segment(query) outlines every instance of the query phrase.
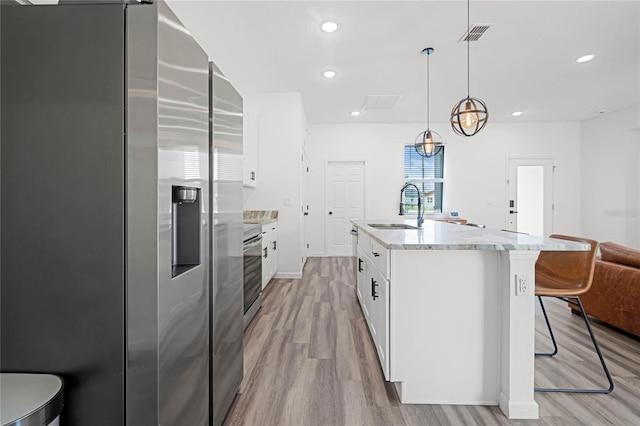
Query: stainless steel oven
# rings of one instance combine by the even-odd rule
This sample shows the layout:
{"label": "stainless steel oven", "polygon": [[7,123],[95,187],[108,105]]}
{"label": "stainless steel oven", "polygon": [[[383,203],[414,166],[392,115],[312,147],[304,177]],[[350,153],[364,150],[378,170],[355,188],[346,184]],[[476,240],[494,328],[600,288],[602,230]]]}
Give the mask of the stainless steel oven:
{"label": "stainless steel oven", "polygon": [[262,285],[262,234],[260,225],[250,225],[244,224],[243,245],[244,275],[244,308],[243,325],[245,329],[261,307]]}

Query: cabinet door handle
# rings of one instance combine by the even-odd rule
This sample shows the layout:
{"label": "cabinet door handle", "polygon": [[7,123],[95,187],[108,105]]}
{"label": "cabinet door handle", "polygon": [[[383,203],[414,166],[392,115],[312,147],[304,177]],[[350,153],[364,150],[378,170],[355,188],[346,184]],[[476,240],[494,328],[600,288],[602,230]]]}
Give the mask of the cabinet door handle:
{"label": "cabinet door handle", "polygon": [[266,247],[262,250],[264,250],[264,255],[262,256],[266,259],[268,256],[268,248]]}
{"label": "cabinet door handle", "polygon": [[371,294],[374,301],[378,296],[376,292],[376,288],[378,285],[378,284],[372,277],[371,280]]}
{"label": "cabinet door handle", "polygon": [[375,257],[379,257],[380,255],[380,254],[376,252],[372,252],[373,256]]}
{"label": "cabinet door handle", "polygon": [[274,251],[278,248],[277,247],[276,241],[273,241],[273,249]]}
{"label": "cabinet door handle", "polygon": [[362,265],[363,262],[362,259],[358,258],[358,272],[363,272]]}
{"label": "cabinet door handle", "polygon": [[251,171],[251,175],[250,179],[253,181],[257,180],[256,179],[256,173],[255,171]]}

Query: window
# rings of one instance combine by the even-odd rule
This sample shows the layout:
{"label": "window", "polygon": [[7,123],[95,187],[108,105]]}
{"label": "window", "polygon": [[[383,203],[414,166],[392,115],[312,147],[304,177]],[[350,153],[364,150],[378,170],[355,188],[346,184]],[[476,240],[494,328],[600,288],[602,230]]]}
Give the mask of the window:
{"label": "window", "polygon": [[[419,155],[415,150],[414,145],[404,145],[404,184],[411,183],[417,186],[421,191],[425,213],[442,213],[443,209],[443,195],[444,183],[443,174],[445,147],[443,147],[439,153],[432,157],[426,158]],[[414,187],[408,187],[404,192],[405,211],[408,213],[417,214],[418,194]]]}

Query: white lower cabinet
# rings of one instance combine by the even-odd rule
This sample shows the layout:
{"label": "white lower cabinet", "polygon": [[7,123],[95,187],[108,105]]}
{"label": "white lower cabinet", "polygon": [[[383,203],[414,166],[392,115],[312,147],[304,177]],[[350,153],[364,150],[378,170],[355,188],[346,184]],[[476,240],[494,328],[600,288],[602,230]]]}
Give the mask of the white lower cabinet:
{"label": "white lower cabinet", "polygon": [[376,333],[374,340],[379,359],[384,373],[385,379],[389,380],[389,362],[388,358],[389,336],[389,300],[388,296],[389,288],[389,281],[385,279],[377,268],[372,268],[371,281],[371,299],[373,300],[371,316],[371,321]]}
{"label": "white lower cabinet", "polygon": [[[358,252],[357,263],[357,295],[364,312],[365,308],[363,299],[364,289],[366,284],[368,271],[366,260],[363,250],[359,247],[357,247],[357,254]],[[365,317],[368,318],[368,311],[365,311]]]}
{"label": "white lower cabinet", "polygon": [[[360,239],[361,231],[358,246],[357,271],[357,296],[363,311],[369,329],[373,339],[381,366],[386,380],[389,380],[389,360],[388,356],[389,338],[389,282],[386,278],[387,269],[382,273],[375,264],[381,263],[372,259],[384,256],[388,260],[388,250],[380,247],[373,247],[376,251],[372,253],[371,240],[367,239]],[[378,253],[375,257],[373,253]]]}
{"label": "white lower cabinet", "polygon": [[263,255],[262,264],[262,288],[264,289],[277,272],[278,259],[277,236],[277,222],[262,225],[262,257]]}

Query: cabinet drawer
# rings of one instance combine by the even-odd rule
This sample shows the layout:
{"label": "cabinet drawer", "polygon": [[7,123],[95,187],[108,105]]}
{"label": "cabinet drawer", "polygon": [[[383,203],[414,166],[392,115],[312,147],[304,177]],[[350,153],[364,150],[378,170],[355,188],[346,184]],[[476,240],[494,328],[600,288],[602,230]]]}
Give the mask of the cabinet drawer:
{"label": "cabinet drawer", "polygon": [[373,239],[371,239],[370,257],[377,268],[384,277],[384,278],[389,279],[389,250],[383,246],[377,241]]}
{"label": "cabinet drawer", "polygon": [[267,239],[271,238],[274,234],[277,234],[277,223],[273,222],[275,223],[271,223],[263,225],[262,226],[263,239]]}
{"label": "cabinet drawer", "polygon": [[365,254],[369,256],[370,254],[371,244],[371,240],[370,236],[360,229],[358,232],[358,247],[359,247],[363,250]]}

